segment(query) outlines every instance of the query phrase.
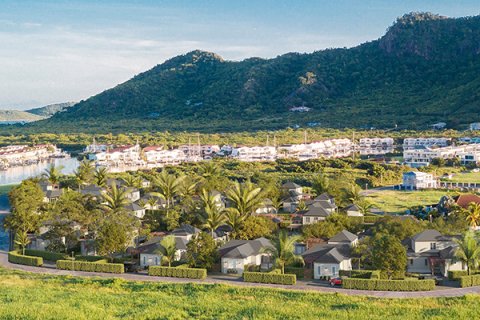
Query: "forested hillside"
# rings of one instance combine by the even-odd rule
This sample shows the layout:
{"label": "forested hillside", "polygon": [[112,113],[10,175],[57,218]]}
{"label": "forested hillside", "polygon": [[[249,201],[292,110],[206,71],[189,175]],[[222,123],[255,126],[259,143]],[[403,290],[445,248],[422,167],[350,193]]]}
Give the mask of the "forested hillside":
{"label": "forested hillside", "polygon": [[[308,54],[290,53],[271,59],[250,58],[240,62],[226,61],[214,53],[195,51],[169,60],[111,89],[101,93],[45,120],[29,125],[26,130],[40,132],[106,132],[160,130],[231,131],[284,128],[290,126],[352,127],[365,128],[369,127],[423,129],[436,122],[444,121],[452,128],[464,128],[469,122],[480,121],[480,16],[453,19],[427,13],[411,13],[398,19],[380,39],[348,49],[329,49]],[[290,112],[291,107],[310,107],[310,112]]]}

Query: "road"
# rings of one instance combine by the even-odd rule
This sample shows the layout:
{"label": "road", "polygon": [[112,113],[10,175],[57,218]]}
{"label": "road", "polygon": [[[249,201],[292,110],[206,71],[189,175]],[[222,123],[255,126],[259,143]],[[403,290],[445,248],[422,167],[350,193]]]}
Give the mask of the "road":
{"label": "road", "polygon": [[278,288],[290,290],[307,291],[332,294],[337,293],[347,295],[358,295],[382,298],[412,298],[435,297],[454,297],[463,296],[467,294],[480,294],[480,287],[458,288],[447,288],[441,287],[433,291],[419,292],[401,292],[352,290],[339,288],[334,288],[327,286],[323,283],[312,281],[297,281],[297,284],[292,286],[267,284],[249,283],[243,282],[239,278],[223,275],[213,275],[204,280],[187,279],[149,276],[145,274],[113,274],[60,270],[56,269],[52,266],[42,267],[36,267],[13,264],[8,262],[7,252],[0,250],[0,266],[9,269],[20,270],[40,274],[63,275],[86,277],[109,278],[119,278],[131,281],[141,281],[171,283],[219,284],[230,285],[245,287],[253,287]]}

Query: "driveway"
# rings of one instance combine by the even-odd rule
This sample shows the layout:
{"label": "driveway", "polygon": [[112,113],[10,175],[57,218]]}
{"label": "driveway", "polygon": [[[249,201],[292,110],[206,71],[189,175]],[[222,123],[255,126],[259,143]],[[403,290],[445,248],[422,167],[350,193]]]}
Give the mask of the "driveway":
{"label": "driveway", "polygon": [[100,273],[76,271],[60,270],[56,269],[51,265],[47,267],[36,267],[13,264],[8,262],[7,252],[0,250],[0,266],[9,269],[20,270],[40,274],[65,275],[87,277],[112,278],[119,278],[127,280],[169,283],[187,283],[210,284],[220,284],[247,287],[282,288],[280,289],[309,291],[323,293],[338,293],[346,295],[356,295],[369,296],[383,298],[412,298],[435,297],[454,297],[463,296],[466,294],[480,294],[480,287],[458,288],[439,288],[438,290],[421,292],[400,292],[354,290],[338,288],[334,288],[327,286],[323,283],[312,281],[297,281],[297,284],[292,286],[268,284],[248,283],[244,282],[239,278],[221,274],[209,276],[206,280],[202,280],[162,277],[155,277],[142,274],[118,274]]}

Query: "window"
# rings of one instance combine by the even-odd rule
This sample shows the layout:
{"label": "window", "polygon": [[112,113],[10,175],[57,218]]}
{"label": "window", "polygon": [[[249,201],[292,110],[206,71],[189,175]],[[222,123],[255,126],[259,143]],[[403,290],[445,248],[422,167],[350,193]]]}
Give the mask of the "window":
{"label": "window", "polygon": [[410,261],[410,265],[413,265],[413,259],[408,260]]}
{"label": "window", "polygon": [[337,275],[336,271],[336,267],[334,266],[332,266],[332,275],[336,276]]}
{"label": "window", "polygon": [[431,251],[432,250],[436,250],[436,243],[431,243],[430,246]]}
{"label": "window", "polygon": [[425,266],[428,266],[428,259],[425,259]]}

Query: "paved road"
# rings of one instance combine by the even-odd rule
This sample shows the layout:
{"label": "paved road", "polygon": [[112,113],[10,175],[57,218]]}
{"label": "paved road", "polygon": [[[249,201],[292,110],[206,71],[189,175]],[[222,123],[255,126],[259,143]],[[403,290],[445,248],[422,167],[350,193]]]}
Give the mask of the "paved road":
{"label": "paved road", "polygon": [[466,294],[480,294],[480,287],[460,288],[443,288],[432,291],[420,292],[398,292],[376,291],[353,290],[338,288],[332,288],[321,283],[310,281],[297,281],[297,285],[291,286],[266,284],[246,283],[234,277],[219,275],[210,276],[204,280],[185,279],[162,277],[154,277],[142,274],[118,274],[98,273],[75,271],[59,270],[52,267],[54,266],[44,267],[36,267],[13,264],[9,263],[6,252],[0,250],[0,266],[10,269],[20,270],[25,271],[42,274],[63,275],[89,277],[112,278],[121,278],[127,280],[170,283],[189,283],[212,284],[220,284],[250,287],[283,288],[283,289],[309,291],[325,293],[338,293],[348,295],[359,295],[386,298],[411,298],[434,297],[451,297],[462,296]]}

